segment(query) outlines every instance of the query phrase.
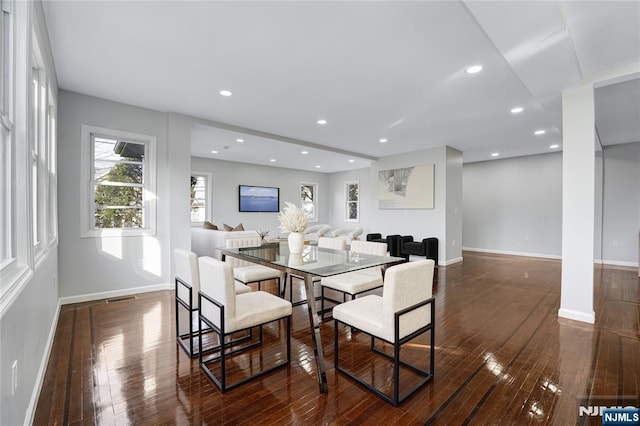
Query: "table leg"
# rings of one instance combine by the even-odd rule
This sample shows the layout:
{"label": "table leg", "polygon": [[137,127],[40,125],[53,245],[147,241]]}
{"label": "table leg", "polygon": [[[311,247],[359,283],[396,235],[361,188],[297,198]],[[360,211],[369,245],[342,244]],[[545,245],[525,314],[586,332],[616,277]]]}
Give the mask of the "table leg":
{"label": "table leg", "polygon": [[318,380],[321,393],[328,393],[328,385],[327,381],[320,328],[320,323],[317,314],[313,280],[313,276],[310,274],[305,274],[305,286],[310,326],[312,334],[312,338],[314,345],[314,353],[316,361]]}

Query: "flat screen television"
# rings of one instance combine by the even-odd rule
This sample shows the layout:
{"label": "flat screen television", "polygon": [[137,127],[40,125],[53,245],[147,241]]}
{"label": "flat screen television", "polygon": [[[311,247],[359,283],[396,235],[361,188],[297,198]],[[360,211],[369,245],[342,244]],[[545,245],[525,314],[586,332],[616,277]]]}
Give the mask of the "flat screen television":
{"label": "flat screen television", "polygon": [[268,187],[244,185],[239,185],[239,212],[279,212],[279,188],[275,187]]}

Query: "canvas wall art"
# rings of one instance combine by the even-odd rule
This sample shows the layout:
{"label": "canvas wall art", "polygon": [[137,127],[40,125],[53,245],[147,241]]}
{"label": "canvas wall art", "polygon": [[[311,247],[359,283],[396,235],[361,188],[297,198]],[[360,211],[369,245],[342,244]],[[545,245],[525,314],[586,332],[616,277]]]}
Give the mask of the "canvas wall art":
{"label": "canvas wall art", "polygon": [[379,171],[378,181],[379,209],[434,209],[434,164],[430,165],[425,165],[408,167]]}

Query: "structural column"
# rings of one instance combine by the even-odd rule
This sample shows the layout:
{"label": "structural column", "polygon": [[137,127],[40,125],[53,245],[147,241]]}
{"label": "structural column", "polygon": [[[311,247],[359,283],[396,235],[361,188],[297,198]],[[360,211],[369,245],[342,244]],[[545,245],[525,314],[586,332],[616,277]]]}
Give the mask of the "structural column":
{"label": "structural column", "polygon": [[592,324],[595,320],[595,313],[593,308],[594,290],[594,246],[595,194],[595,122],[594,89],[592,83],[581,87],[564,91],[562,97],[563,125],[563,180],[562,233],[562,268],[561,301],[558,316]]}

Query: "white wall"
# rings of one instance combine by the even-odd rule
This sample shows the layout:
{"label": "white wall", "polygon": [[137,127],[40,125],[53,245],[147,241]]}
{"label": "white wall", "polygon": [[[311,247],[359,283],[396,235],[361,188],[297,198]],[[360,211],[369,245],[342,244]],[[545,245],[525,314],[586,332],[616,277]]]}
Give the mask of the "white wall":
{"label": "white wall", "polygon": [[329,214],[329,208],[332,198],[328,175],[322,173],[217,160],[195,157],[191,157],[191,172],[207,172],[212,174],[212,222],[219,226],[226,224],[233,226],[243,223],[244,228],[248,230],[265,230],[270,232],[268,237],[274,237],[280,234],[278,218],[278,213],[253,213],[239,212],[238,189],[239,184],[278,187],[280,191],[280,209],[283,210],[286,200],[299,206],[300,198],[300,182],[310,182],[318,184],[318,224],[327,223],[331,224]]}
{"label": "white wall", "polygon": [[445,187],[446,195],[446,212],[445,223],[446,235],[443,243],[447,254],[446,258],[448,262],[457,261],[462,261],[463,231],[463,163],[462,152],[447,146],[446,149],[446,183]]}
{"label": "white wall", "polygon": [[[66,91],[60,91],[59,102],[59,157],[59,176],[58,180],[60,191],[59,215],[60,243],[59,247],[60,269],[60,296],[67,302],[99,298],[95,294],[116,295],[136,287],[141,291],[167,286],[170,282],[170,209],[171,203],[170,182],[170,163],[168,158],[167,133],[167,114],[113,102]],[[81,180],[80,169],[81,162],[80,151],[81,128],[82,124],[155,136],[157,140],[157,235],[98,238],[81,238],[80,215]]]}

